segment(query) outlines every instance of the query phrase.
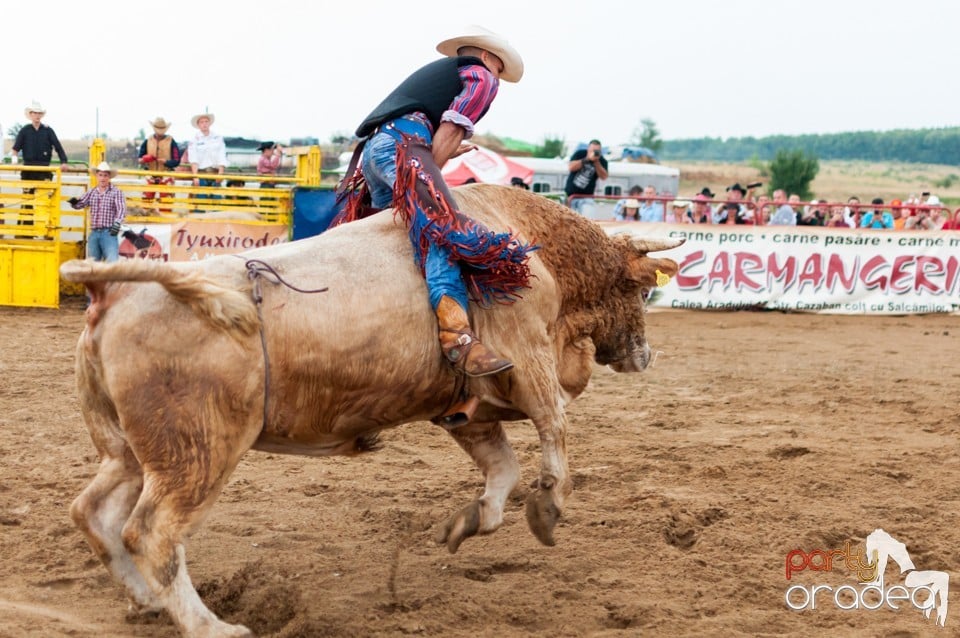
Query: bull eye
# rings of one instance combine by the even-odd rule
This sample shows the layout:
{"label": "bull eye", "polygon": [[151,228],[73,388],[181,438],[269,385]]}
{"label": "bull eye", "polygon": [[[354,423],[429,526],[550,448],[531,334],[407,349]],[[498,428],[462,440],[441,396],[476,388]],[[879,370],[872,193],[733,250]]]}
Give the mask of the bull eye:
{"label": "bull eye", "polygon": [[641,297],[645,303],[646,302],[649,301],[650,297],[652,296],[653,290],[652,288],[641,288]]}

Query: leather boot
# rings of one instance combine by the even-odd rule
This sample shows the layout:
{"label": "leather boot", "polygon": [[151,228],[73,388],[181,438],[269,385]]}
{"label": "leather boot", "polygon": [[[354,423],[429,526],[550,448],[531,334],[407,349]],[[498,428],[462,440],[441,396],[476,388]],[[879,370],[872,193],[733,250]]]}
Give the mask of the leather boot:
{"label": "leather boot", "polygon": [[439,339],[444,356],[457,368],[463,370],[468,377],[479,377],[501,373],[513,368],[513,363],[501,357],[477,339],[471,329],[466,311],[450,296],[442,296],[436,311],[439,327]]}

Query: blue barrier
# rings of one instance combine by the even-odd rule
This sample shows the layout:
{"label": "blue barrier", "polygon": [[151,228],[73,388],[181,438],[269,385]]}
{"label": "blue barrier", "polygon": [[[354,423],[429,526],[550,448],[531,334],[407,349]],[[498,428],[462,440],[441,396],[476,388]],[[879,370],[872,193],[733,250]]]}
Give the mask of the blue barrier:
{"label": "blue barrier", "polygon": [[317,235],[325,231],[329,226],[337,212],[335,204],[335,192],[332,188],[298,187],[293,190],[293,239],[295,240]]}

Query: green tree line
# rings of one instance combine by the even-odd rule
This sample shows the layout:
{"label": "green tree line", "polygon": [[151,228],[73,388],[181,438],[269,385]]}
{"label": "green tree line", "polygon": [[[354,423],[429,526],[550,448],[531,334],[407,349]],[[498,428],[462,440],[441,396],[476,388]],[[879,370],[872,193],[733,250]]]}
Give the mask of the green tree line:
{"label": "green tree line", "polygon": [[838,133],[834,134],[729,138],[725,139],[708,137],[676,140],[664,140],[659,155],[662,160],[688,160],[745,161],[755,158],[766,160],[773,159],[779,149],[800,149],[823,160],[897,161],[936,164],[960,164],[960,127],[930,129],[906,129],[887,131],[869,131]]}

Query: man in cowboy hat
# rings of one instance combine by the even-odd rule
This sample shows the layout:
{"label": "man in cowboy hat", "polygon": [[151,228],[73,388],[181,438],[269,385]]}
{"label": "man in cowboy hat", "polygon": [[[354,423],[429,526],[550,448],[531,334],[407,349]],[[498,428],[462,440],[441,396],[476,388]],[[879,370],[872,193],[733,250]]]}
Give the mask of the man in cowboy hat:
{"label": "man in cowboy hat", "polygon": [[[225,142],[222,136],[213,133],[210,129],[216,118],[213,113],[204,113],[193,116],[190,124],[199,131],[189,143],[188,152],[191,169],[194,174],[200,173],[223,174],[227,163]],[[194,186],[219,186],[218,180],[194,178]],[[208,195],[197,195],[197,199],[209,197]]]}
{"label": "man in cowboy hat", "polygon": [[[141,169],[154,172],[173,171],[179,166],[181,159],[180,150],[174,139],[166,133],[171,124],[161,117],[157,117],[149,124],[153,127],[154,134],[146,139],[141,145],[138,154]],[[173,177],[153,174],[147,177],[147,184],[166,185],[172,185],[174,181]],[[167,193],[144,192],[143,196],[145,200],[153,200],[155,196],[159,199],[170,199],[173,194]],[[170,208],[164,209],[159,210],[168,212]]]}
{"label": "man in cowboy hat", "polygon": [[[455,368],[472,378],[508,371],[514,365],[480,342],[471,330],[468,312],[468,297],[483,303],[513,301],[529,281],[528,253],[532,248],[508,233],[496,233],[458,211],[439,170],[447,160],[477,147],[460,143],[474,134],[474,127],[496,98],[500,80],[517,83],[523,75],[523,59],[504,38],[476,26],[465,33],[438,43],[437,51],[447,57],[428,63],[409,76],[366,117],[356,131],[363,149],[358,170],[349,170],[339,190],[342,208],[334,224],[351,221],[392,205],[408,225],[416,261],[426,280],[430,303],[437,316],[442,353]],[[399,182],[404,188],[395,195],[394,185]]]}
{"label": "man in cowboy hat", "polygon": [[[40,121],[47,111],[36,100],[23,111],[30,121],[30,125],[22,127],[16,137],[11,154],[11,161],[17,164],[18,154],[22,152],[24,165],[31,166],[49,166],[52,158],[52,152],[56,151],[63,168],[67,164],[68,158],[54,130]],[[30,180],[52,180],[52,174],[47,172],[31,171],[24,171],[21,179]]]}
{"label": "man in cowboy hat", "polygon": [[[283,150],[281,146],[271,141],[267,141],[262,143],[257,147],[261,154],[257,164],[257,175],[263,177],[275,177],[281,163]],[[260,188],[274,188],[277,183],[269,181],[261,181]]]}
{"label": "man in cowboy hat", "polygon": [[[61,162],[61,167],[65,168],[68,161],[67,156],[54,130],[41,122],[46,111],[36,100],[23,110],[25,114],[30,121],[30,125],[22,127],[15,138],[11,153],[11,162],[15,165],[18,161],[18,155],[22,152],[24,166],[50,166],[53,150],[57,153]],[[25,181],[50,181],[54,178],[52,173],[45,171],[21,171],[20,178]],[[35,188],[24,188],[23,192],[28,195],[35,193]],[[26,226],[33,225],[33,220],[29,219],[20,223]],[[24,204],[23,209],[32,211],[33,206],[29,204]]]}
{"label": "man in cowboy hat", "polygon": [[90,172],[96,175],[97,185],[79,198],[70,198],[69,202],[74,209],[89,208],[89,218],[90,234],[87,241],[87,257],[97,261],[117,262],[119,256],[119,244],[117,236],[125,216],[126,209],[124,196],[120,190],[112,184],[111,180],[118,173],[104,160]]}

